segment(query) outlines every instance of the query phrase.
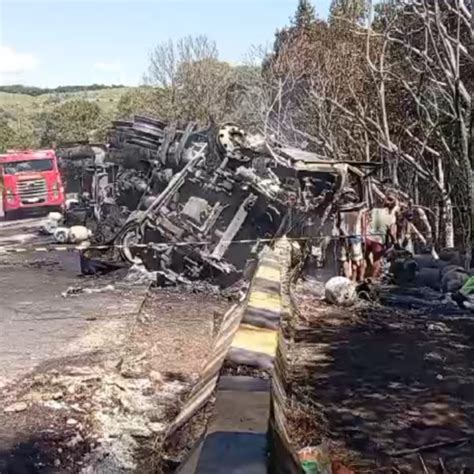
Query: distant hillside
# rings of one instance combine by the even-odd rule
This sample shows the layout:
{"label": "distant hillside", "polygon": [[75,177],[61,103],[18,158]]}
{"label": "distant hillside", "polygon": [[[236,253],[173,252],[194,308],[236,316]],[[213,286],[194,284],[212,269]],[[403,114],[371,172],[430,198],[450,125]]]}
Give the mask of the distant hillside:
{"label": "distant hillside", "polygon": [[35,96],[28,94],[5,92],[3,86],[0,90],[0,116],[10,122],[14,122],[28,120],[39,113],[51,111],[54,107],[70,100],[79,99],[85,100],[96,103],[105,114],[112,116],[115,114],[118,103],[123,94],[131,88],[124,87],[110,88],[94,90],[86,90],[74,92],[57,92],[45,93]]}
{"label": "distant hillside", "polygon": [[121,85],[105,85],[101,84],[83,85],[61,86],[54,88],[43,88],[31,86],[26,86],[18,84],[12,85],[0,86],[0,92],[3,92],[15,94],[23,94],[33,96],[37,96],[46,94],[63,93],[69,93],[91,91],[98,91],[106,89],[117,89],[126,87]]}
{"label": "distant hillside", "polygon": [[0,92],[0,152],[7,149],[34,148],[41,146],[48,146],[61,140],[79,140],[90,139],[94,141],[101,141],[111,121],[116,118],[122,97],[134,88],[120,87],[114,88],[110,87],[97,90],[84,90],[73,92],[57,92],[66,88],[57,89],[56,92],[45,93],[34,95],[15,92]]}

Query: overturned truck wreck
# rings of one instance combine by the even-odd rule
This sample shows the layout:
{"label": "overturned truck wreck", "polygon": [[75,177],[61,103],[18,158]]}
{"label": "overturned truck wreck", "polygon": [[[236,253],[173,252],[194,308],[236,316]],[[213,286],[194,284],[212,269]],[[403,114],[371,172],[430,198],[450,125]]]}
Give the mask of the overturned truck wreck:
{"label": "overturned truck wreck", "polygon": [[[106,161],[109,170],[104,172],[103,162],[96,168],[103,178],[101,186],[92,191],[95,243],[107,247],[106,257],[132,263],[140,261],[150,270],[156,271],[166,282],[204,280],[227,287],[251,270],[262,246],[279,235],[290,234],[295,237],[302,237],[315,247],[323,247],[322,230],[338,194],[348,180],[356,178],[362,194],[362,176],[351,175],[346,164],[320,160],[316,154],[267,142],[260,136],[251,136],[234,124],[227,124],[200,129],[192,122],[181,128],[178,124],[168,124],[146,117],[135,117],[133,122],[117,121],[109,131]],[[89,258],[100,257],[93,245],[85,254]],[[323,259],[324,251],[320,248],[313,253]]]}

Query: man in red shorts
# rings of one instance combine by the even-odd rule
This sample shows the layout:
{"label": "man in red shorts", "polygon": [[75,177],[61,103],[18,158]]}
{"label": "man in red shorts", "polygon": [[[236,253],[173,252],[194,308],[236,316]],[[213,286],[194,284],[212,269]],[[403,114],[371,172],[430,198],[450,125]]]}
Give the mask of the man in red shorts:
{"label": "man in red shorts", "polygon": [[382,260],[388,247],[395,243],[398,203],[394,196],[386,196],[383,207],[379,208],[373,208],[370,212],[368,217],[366,241],[365,242],[365,255],[367,266],[367,271],[366,276],[372,278],[379,278],[381,275],[381,266]]}

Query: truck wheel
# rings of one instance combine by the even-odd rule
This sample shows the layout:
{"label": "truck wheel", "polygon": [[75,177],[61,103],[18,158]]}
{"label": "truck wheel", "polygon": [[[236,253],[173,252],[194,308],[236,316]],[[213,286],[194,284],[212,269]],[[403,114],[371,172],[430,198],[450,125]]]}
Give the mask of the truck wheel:
{"label": "truck wheel", "polygon": [[141,235],[139,226],[135,222],[131,222],[125,226],[117,240],[119,247],[119,252],[123,260],[131,264],[141,263],[141,259],[134,254],[134,245],[141,242]]}

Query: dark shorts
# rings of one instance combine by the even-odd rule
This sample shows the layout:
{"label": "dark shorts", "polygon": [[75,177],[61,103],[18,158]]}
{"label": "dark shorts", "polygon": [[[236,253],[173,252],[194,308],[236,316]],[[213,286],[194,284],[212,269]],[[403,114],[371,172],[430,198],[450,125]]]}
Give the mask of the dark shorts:
{"label": "dark shorts", "polygon": [[365,245],[366,256],[367,255],[372,254],[374,259],[374,260],[378,260],[382,258],[384,256],[385,252],[385,247],[382,243],[368,239],[367,238]]}

